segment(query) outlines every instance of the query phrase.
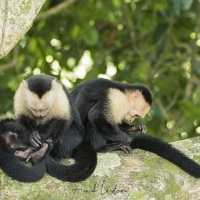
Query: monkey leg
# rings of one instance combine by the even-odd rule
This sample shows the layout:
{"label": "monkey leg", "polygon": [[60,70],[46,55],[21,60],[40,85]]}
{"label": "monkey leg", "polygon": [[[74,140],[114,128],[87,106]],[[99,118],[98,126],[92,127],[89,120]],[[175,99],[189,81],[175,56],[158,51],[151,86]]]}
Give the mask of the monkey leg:
{"label": "monkey leg", "polygon": [[31,154],[32,153],[36,150],[34,147],[30,147],[25,150],[24,151],[20,150],[16,150],[15,152],[15,156],[16,156],[22,159],[27,159]]}

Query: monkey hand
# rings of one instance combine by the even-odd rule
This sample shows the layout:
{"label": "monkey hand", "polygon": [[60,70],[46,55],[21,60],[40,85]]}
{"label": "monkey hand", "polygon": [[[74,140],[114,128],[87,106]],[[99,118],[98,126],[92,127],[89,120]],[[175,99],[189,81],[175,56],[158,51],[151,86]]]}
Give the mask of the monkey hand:
{"label": "monkey hand", "polygon": [[32,161],[30,162],[35,163],[41,160],[42,156],[43,158],[48,148],[48,144],[47,143],[43,143],[41,148],[30,155],[26,160],[26,162]]}
{"label": "monkey hand", "polygon": [[41,138],[38,131],[33,131],[31,135],[29,137],[29,141],[32,146],[37,148],[41,146],[42,144],[40,140],[41,140]]}
{"label": "monkey hand", "polygon": [[45,141],[48,145],[48,149],[49,151],[52,150],[53,146],[53,142],[52,138],[49,138]]}
{"label": "monkey hand", "polygon": [[23,160],[27,159],[31,154],[34,150],[35,152],[35,148],[34,147],[30,147],[25,150],[24,151],[20,150],[16,150],[14,154],[16,154],[14,155],[22,159]]}
{"label": "monkey hand", "polygon": [[144,125],[135,125],[131,126],[128,130],[128,132],[131,134],[138,132],[142,132],[140,133],[144,134],[146,133],[146,126]]}

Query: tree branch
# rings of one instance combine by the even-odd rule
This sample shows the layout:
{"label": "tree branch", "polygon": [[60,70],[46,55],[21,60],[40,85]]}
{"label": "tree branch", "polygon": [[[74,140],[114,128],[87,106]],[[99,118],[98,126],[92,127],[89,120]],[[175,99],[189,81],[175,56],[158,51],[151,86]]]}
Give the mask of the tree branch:
{"label": "tree branch", "polygon": [[34,22],[40,21],[48,18],[55,15],[60,13],[60,12],[64,11],[78,0],[67,0],[54,7],[50,9],[45,12],[38,14],[39,15],[35,18]]}
{"label": "tree branch", "polygon": [[11,62],[4,64],[0,65],[0,73],[4,71],[15,67],[17,64],[19,52],[19,44],[17,44],[13,50],[13,60],[12,58]]}

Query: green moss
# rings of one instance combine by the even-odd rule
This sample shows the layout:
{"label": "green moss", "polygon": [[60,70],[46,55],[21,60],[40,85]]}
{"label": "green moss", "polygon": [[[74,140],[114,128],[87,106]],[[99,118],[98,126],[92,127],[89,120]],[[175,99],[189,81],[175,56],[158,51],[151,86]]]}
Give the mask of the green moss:
{"label": "green moss", "polygon": [[[178,184],[176,179],[175,178],[175,174],[178,172],[174,172],[178,169],[175,170],[176,166],[171,165],[171,163],[167,164],[166,165],[166,161],[160,161],[160,163],[158,166],[158,162],[152,163],[150,158],[145,161],[146,167],[150,167],[150,165],[152,170],[154,171],[144,170],[141,172],[137,172],[131,173],[131,177],[136,181],[141,179],[145,177],[145,182],[144,179],[138,187],[137,185],[138,190],[131,192],[130,200],[131,199],[136,199],[138,198],[136,197],[141,195],[141,199],[147,199],[151,198],[160,199],[169,199],[169,198],[173,199],[177,199],[177,197],[181,197],[181,199],[185,200],[189,198],[187,193],[181,190],[181,186]],[[174,169],[173,171],[169,170],[170,168]],[[165,173],[165,169],[166,167],[167,171]],[[151,166],[154,164],[154,167]]]}
{"label": "green moss", "polygon": [[135,199],[140,200],[149,200],[149,195],[145,190],[139,189],[141,190],[137,190],[131,193],[129,197],[129,200],[137,200]]}
{"label": "green moss", "polygon": [[[40,181],[35,183],[21,183],[13,180],[6,175],[0,170],[1,184],[0,183],[1,200],[14,200],[18,199],[23,200],[31,199],[44,200],[48,199],[52,200],[57,199],[61,200],[66,199],[90,200],[111,199],[130,199],[147,200],[151,199],[176,200],[183,199],[181,200],[198,199],[199,197],[199,180],[191,177],[176,166],[162,158],[150,153],[138,150],[134,152],[134,155],[124,155],[123,153],[118,155],[114,153],[104,154],[99,157],[98,164],[99,171],[83,182],[75,183],[63,182],[47,175]],[[199,159],[199,155],[193,157],[197,162]]]}

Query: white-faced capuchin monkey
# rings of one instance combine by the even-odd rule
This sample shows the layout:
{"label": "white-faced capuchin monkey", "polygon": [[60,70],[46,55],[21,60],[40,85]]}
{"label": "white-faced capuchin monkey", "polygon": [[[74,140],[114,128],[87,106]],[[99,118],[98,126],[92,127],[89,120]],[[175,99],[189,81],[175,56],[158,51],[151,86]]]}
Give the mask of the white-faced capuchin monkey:
{"label": "white-faced capuchin monkey", "polygon": [[128,152],[132,149],[141,149],[152,152],[164,158],[173,163],[195,178],[200,178],[200,165],[195,162],[186,156],[181,152],[165,142],[154,137],[142,134],[141,135],[133,136],[133,140],[130,142],[127,141],[127,136],[131,133],[135,131],[135,127],[127,124],[127,122],[131,122],[137,118],[143,118],[148,112],[152,103],[152,96],[150,90],[146,87],[142,85],[137,85],[125,84],[99,78],[101,79],[95,79],[81,84],[73,90],[70,94],[80,114],[82,121],[85,126],[86,137],[91,143],[96,151],[104,151],[104,152],[116,149],[122,149]]}
{"label": "white-faced capuchin monkey", "polygon": [[[61,159],[71,155],[75,160],[75,164],[71,166],[65,166],[54,160],[45,158],[47,171],[50,175],[62,180],[65,181],[75,182],[83,180],[90,176],[95,169],[97,160],[96,153],[88,142],[83,141],[84,139],[84,129],[78,112],[72,102],[67,90],[64,87],[56,78],[45,75],[36,75],[38,76],[33,76],[22,82],[16,92],[14,98],[14,111],[18,122],[24,126],[26,132],[29,136],[29,145],[39,149],[26,158],[32,162],[36,163],[45,156],[38,151],[42,148],[44,144],[48,144],[46,155],[49,155],[56,159]],[[20,154],[24,154],[20,152]]]}
{"label": "white-faced capuchin monkey", "polygon": [[[34,182],[40,180],[44,175],[46,171],[46,165],[44,160],[41,160],[31,167],[29,167],[23,164],[17,157],[21,158],[25,158],[29,156],[30,154],[34,149],[28,147],[26,144],[28,142],[28,138],[26,136],[24,127],[14,121],[15,120],[9,119],[5,119],[0,121],[0,166],[5,173],[14,179],[23,182]],[[21,151],[24,154],[20,154]]]}
{"label": "white-faced capuchin monkey", "polygon": [[130,146],[127,142],[127,135],[134,133],[139,130],[146,132],[144,126],[140,125],[130,125],[126,122],[131,122],[137,118],[143,118],[149,112],[152,101],[152,96],[148,88],[144,86],[140,85],[133,85],[123,84],[107,80],[108,79],[95,79],[81,84],[72,91],[70,95],[72,98],[80,114],[82,121],[86,128],[85,129],[87,139],[89,139],[95,150],[99,152],[105,152],[117,149],[121,149],[126,152],[130,152]]}

